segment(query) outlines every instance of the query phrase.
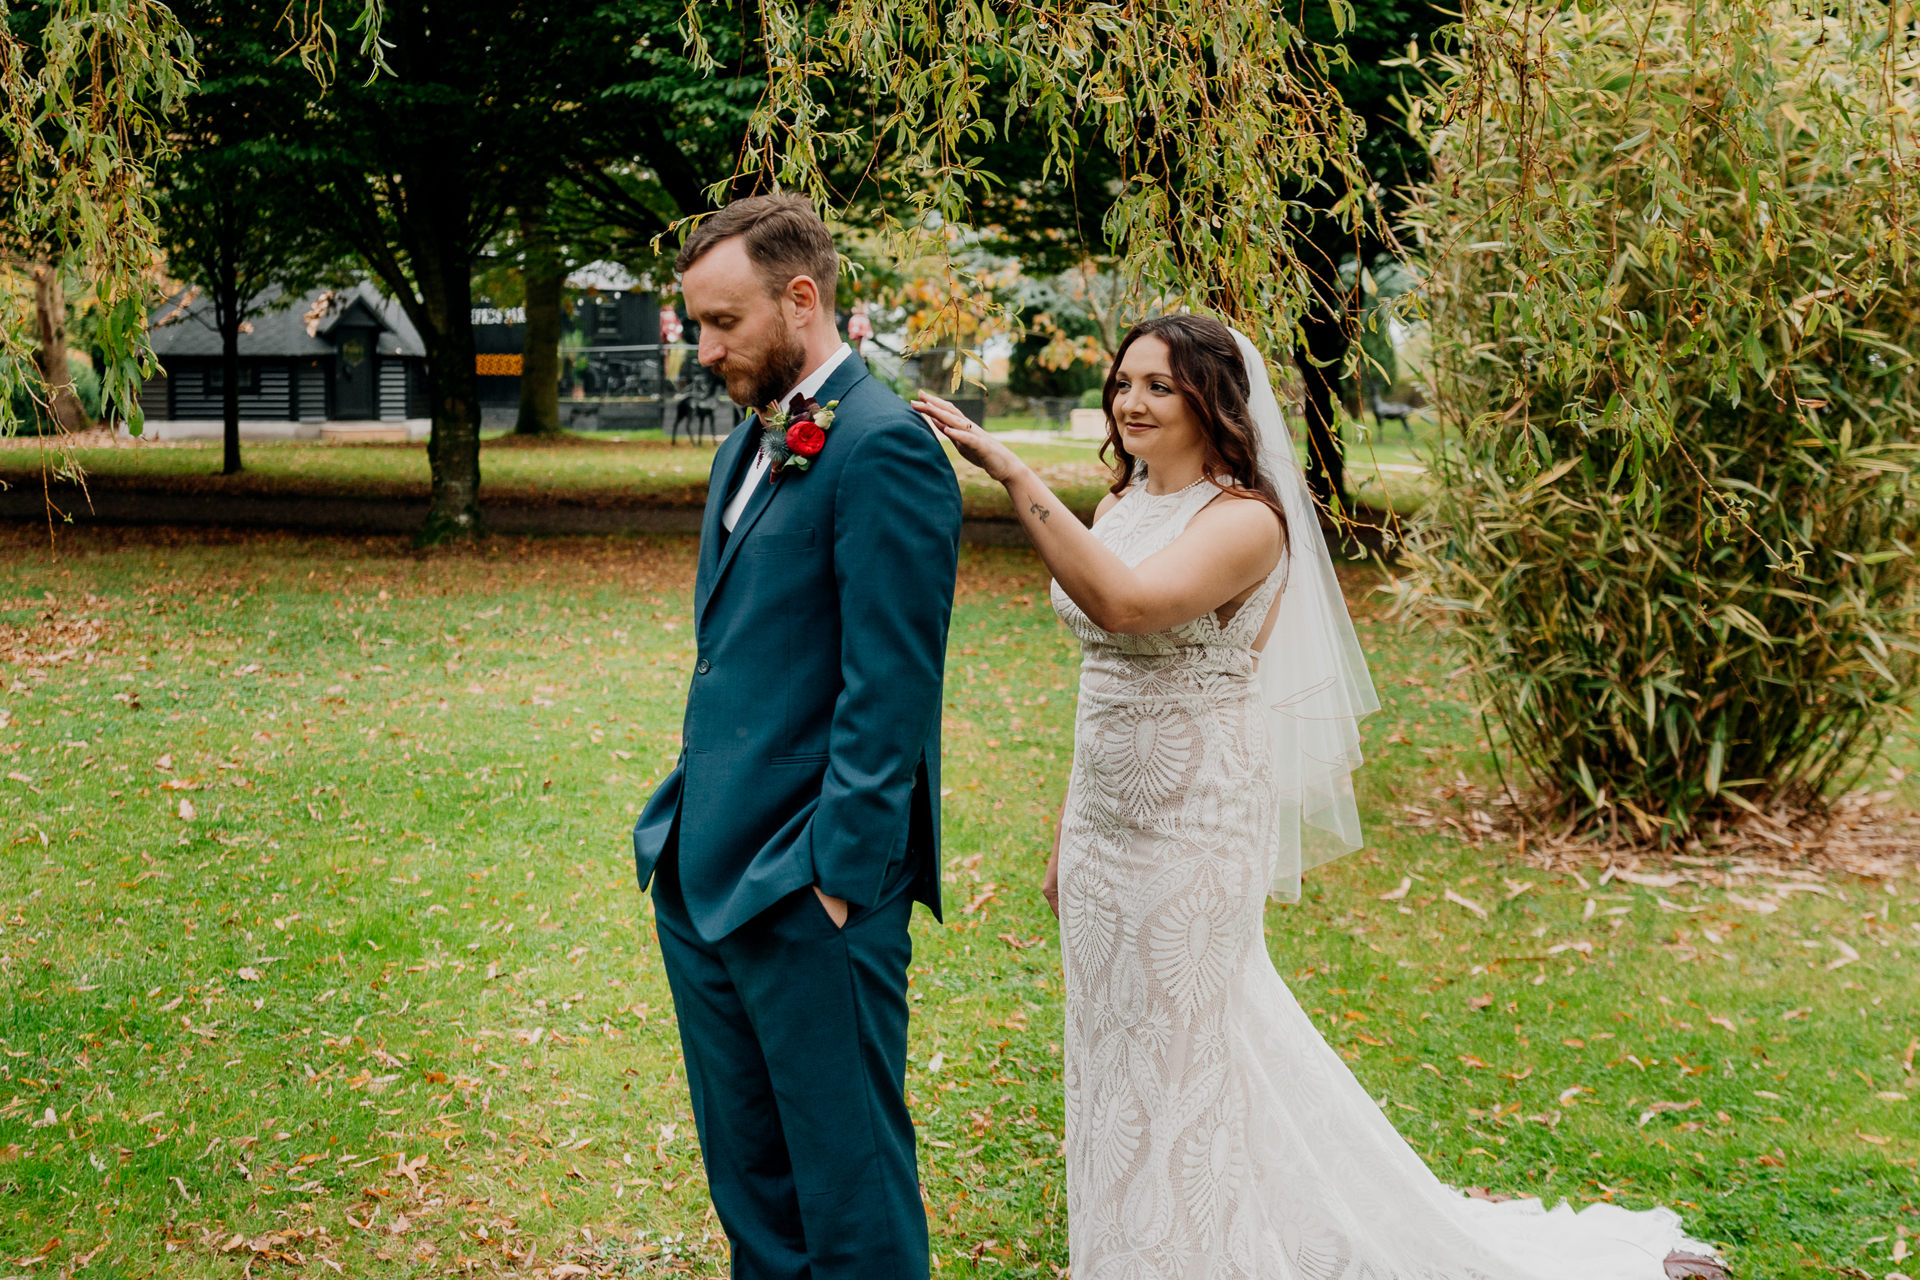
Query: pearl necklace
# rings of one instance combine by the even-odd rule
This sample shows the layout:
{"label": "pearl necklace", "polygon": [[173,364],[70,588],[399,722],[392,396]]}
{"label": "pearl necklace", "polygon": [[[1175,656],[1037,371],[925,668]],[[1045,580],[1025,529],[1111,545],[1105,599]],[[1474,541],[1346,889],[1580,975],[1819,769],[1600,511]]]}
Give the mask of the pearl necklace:
{"label": "pearl necklace", "polygon": [[1210,482],[1210,478],[1204,472],[1200,477],[1186,486],[1168,493],[1155,495],[1147,491],[1144,484],[1141,489],[1142,494],[1150,500],[1160,501],[1181,496],[1202,484]]}

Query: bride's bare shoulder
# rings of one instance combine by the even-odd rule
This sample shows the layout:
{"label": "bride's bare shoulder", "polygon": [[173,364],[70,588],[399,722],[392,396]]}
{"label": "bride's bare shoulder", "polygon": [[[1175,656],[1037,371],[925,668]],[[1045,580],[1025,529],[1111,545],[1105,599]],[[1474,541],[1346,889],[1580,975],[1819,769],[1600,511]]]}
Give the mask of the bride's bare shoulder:
{"label": "bride's bare shoulder", "polygon": [[1270,544],[1276,552],[1284,539],[1282,518],[1269,505],[1256,499],[1232,494],[1223,494],[1195,515],[1187,530],[1212,540],[1224,538],[1256,548],[1264,548]]}

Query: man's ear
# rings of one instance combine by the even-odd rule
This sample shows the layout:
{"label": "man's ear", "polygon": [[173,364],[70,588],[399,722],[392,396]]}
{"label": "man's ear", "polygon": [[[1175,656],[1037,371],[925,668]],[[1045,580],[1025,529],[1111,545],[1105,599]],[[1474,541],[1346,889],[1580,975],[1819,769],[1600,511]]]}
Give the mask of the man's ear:
{"label": "man's ear", "polygon": [[804,324],[812,314],[818,311],[820,303],[820,291],[816,282],[809,276],[795,276],[788,284],[785,298],[796,314],[796,318]]}

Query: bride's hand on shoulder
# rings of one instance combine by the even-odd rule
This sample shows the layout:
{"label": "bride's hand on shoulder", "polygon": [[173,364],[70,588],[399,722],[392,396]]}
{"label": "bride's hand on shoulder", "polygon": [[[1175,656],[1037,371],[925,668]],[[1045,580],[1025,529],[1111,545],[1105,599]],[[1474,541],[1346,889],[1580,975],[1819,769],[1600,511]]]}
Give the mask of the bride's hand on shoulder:
{"label": "bride's hand on shoulder", "polygon": [[1014,452],[964,415],[950,402],[923,390],[910,407],[931,421],[939,433],[952,442],[963,458],[986,472],[991,479],[1004,484],[1015,475],[1023,464]]}

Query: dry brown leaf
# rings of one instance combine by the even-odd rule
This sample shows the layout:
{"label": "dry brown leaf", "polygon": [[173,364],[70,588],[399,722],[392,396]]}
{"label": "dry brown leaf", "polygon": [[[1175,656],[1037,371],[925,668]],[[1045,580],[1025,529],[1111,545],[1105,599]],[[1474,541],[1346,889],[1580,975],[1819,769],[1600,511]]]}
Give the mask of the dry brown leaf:
{"label": "dry brown leaf", "polygon": [[1675,1251],[1667,1255],[1663,1262],[1663,1269],[1668,1280],[1729,1280],[1729,1274],[1718,1261],[1710,1257]]}

